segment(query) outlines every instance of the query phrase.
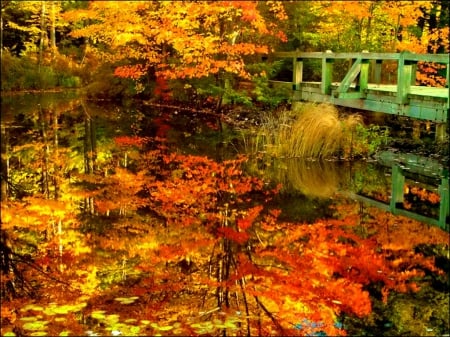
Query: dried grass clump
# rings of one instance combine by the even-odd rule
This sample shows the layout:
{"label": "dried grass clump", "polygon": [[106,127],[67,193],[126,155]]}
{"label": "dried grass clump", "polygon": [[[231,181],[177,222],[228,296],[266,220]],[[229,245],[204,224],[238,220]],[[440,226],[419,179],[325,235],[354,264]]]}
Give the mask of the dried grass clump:
{"label": "dried grass clump", "polygon": [[293,111],[283,111],[277,116],[269,116],[264,123],[258,134],[257,141],[257,147],[262,149],[270,154],[279,157],[325,158],[338,155],[351,156],[353,141],[353,135],[357,125],[362,124],[360,116],[354,115],[348,116],[344,118],[339,118],[338,111],[333,105],[325,104],[305,103]]}

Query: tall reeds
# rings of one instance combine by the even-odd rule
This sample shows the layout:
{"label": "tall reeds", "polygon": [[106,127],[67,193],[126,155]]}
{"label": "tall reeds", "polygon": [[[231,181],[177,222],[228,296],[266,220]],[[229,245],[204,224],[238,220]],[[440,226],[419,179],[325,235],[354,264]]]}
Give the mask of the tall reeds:
{"label": "tall reeds", "polygon": [[286,110],[281,112],[277,115],[268,116],[257,133],[254,150],[262,151],[274,156],[292,158],[298,157],[305,158],[325,158],[334,156],[345,157],[347,158],[352,156],[353,145],[358,125],[362,125],[362,121],[360,115],[352,115],[340,118],[337,109],[332,105],[326,104],[304,103],[292,111]]}

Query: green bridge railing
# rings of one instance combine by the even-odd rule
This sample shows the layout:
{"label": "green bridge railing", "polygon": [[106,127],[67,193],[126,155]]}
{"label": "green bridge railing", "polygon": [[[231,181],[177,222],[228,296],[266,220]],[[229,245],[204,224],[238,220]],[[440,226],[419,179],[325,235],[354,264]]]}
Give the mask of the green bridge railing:
{"label": "green bridge railing", "polygon": [[[311,52],[292,51],[294,52],[276,52],[268,56],[272,59],[285,58],[293,59],[293,76],[291,82],[271,81],[273,85],[291,85],[294,93],[294,101],[304,101],[327,102],[337,105],[371,111],[376,111],[391,114],[403,115],[408,117],[431,121],[438,123],[437,130],[445,135],[445,126],[448,122],[449,115],[448,111],[450,107],[449,103],[450,61],[449,54],[416,54],[407,52],[397,53],[371,53],[366,51],[357,53]],[[416,71],[418,62],[429,62],[440,64],[445,67],[445,87],[416,86]],[[321,59],[321,82],[305,81],[303,77],[304,73],[304,62],[308,59]],[[394,61],[397,69],[396,84],[386,84],[382,83],[383,62]],[[337,59],[351,61],[351,66],[343,78],[333,81],[335,74],[333,66]]]}

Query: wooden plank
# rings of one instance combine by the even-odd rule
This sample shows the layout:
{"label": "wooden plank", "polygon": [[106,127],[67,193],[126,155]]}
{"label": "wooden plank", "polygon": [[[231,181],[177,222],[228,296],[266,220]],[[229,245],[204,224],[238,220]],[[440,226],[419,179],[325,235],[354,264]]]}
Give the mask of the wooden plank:
{"label": "wooden plank", "polygon": [[361,65],[362,61],[359,57],[353,64],[350,70],[349,70],[340,84],[337,90],[338,94],[342,93],[346,93],[350,87],[352,83],[356,78],[360,72],[361,70]]}
{"label": "wooden plank", "polygon": [[379,59],[386,60],[399,60],[399,53],[345,53],[323,52],[300,52],[292,51],[290,52],[277,52],[270,54],[276,58],[292,58],[296,57],[306,59],[306,58],[313,59],[331,58],[334,59],[355,59],[359,57],[362,57],[369,60],[373,59],[375,60]]}
{"label": "wooden plank", "polygon": [[380,84],[381,82],[381,78],[382,64],[382,60],[375,60],[375,69],[374,80],[376,84]]}
{"label": "wooden plank", "polygon": [[405,60],[419,62],[417,61],[429,62],[433,62],[440,63],[449,64],[449,54],[421,54],[407,53],[409,54],[405,55]]}
{"label": "wooden plank", "polygon": [[[367,52],[359,53],[340,53],[312,52],[307,52],[291,51],[289,52],[275,52],[270,55],[276,58],[310,58],[312,59],[316,58],[320,58],[345,59],[355,59],[359,57],[369,60],[398,60],[400,57],[400,53],[365,53]],[[434,62],[438,63],[449,64],[449,54],[420,54],[408,53],[404,59],[408,61],[413,61]]]}
{"label": "wooden plank", "polygon": [[348,92],[344,93],[334,92],[331,94],[335,93],[334,97],[337,97],[343,99],[361,99],[366,97],[364,96],[366,96],[364,92],[357,91],[355,92]]}

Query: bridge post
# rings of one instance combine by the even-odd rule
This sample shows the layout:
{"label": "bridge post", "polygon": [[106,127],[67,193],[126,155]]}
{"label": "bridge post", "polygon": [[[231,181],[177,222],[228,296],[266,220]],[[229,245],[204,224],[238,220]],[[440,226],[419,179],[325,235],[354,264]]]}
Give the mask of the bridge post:
{"label": "bridge post", "polygon": [[326,55],[327,53],[332,54],[332,50],[327,50],[323,56],[322,61],[322,70],[321,89],[321,93],[326,95],[330,95],[331,93],[332,74],[333,70],[333,65],[334,59],[327,58]]}
{"label": "bridge post", "polygon": [[378,84],[378,85],[381,84],[381,80],[382,64],[382,60],[379,59],[375,60],[374,61],[373,66],[374,64],[373,75],[373,83]]}
{"label": "bridge post", "polygon": [[303,80],[303,60],[302,58],[294,57],[293,62],[293,90],[299,90],[300,88],[300,84]]}
{"label": "bridge post", "polygon": [[[412,72],[412,65],[416,62],[405,60],[405,56],[407,52],[404,51],[400,53],[398,61],[397,78],[397,104],[404,104],[408,103],[408,94],[410,93],[410,89],[413,75]],[[415,73],[414,75],[414,81],[415,79]]]}
{"label": "bridge post", "polygon": [[362,56],[361,65],[359,77],[359,89],[358,91],[362,92],[367,89],[368,89],[369,75],[369,61],[368,59],[364,59],[364,53],[369,53],[369,51],[368,50],[364,50],[362,51],[363,55]]}
{"label": "bridge post", "polygon": [[392,180],[391,184],[392,188],[390,204],[390,211],[394,214],[396,214],[397,204],[403,203],[404,199],[404,190],[405,178],[403,174],[402,170],[398,164],[394,164],[392,167]]}

